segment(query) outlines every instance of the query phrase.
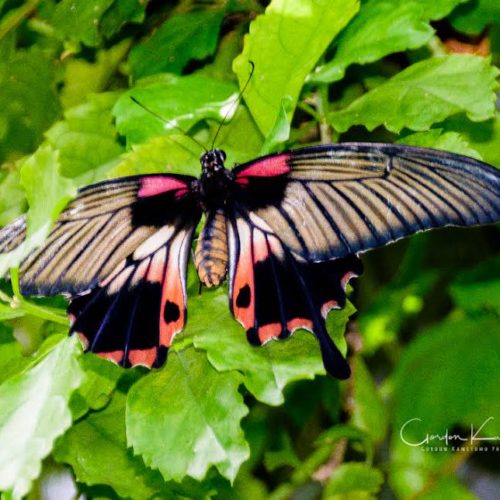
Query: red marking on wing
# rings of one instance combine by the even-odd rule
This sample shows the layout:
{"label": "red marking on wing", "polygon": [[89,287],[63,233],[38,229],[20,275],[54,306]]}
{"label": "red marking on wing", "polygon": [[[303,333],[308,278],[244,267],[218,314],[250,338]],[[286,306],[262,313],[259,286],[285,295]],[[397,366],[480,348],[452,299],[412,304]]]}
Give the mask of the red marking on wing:
{"label": "red marking on wing", "polygon": [[325,317],[325,320],[330,310],[334,308],[338,308],[338,302],[335,300],[331,300],[327,302],[321,307],[321,313],[324,319]]}
{"label": "red marking on wing", "polygon": [[287,163],[289,156],[287,153],[269,157],[252,163],[237,173],[236,178],[236,182],[247,185],[248,181],[247,177],[273,177],[287,174],[291,170]]}
{"label": "red marking on wing", "polygon": [[117,351],[103,352],[96,352],[97,355],[101,357],[112,361],[118,364],[122,361],[124,352],[123,350],[115,350]]}
{"label": "red marking on wing", "polygon": [[349,271],[342,277],[341,281],[341,285],[344,290],[346,289],[347,285],[352,278],[358,277],[358,275],[356,273]]}
{"label": "red marking on wing", "polygon": [[[183,329],[185,321],[185,301],[183,283],[181,275],[180,262],[180,254],[183,250],[182,246],[185,234],[181,232],[176,236],[171,245],[163,283],[160,314],[160,345],[169,347],[172,343],[174,336]],[[165,307],[168,300],[179,307],[179,319],[166,323],[164,316]]]}
{"label": "red marking on wing", "polygon": [[313,327],[313,324],[311,320],[304,318],[295,318],[287,322],[287,328],[292,334],[294,330],[296,330],[302,328],[308,329],[308,330],[312,331]]}
{"label": "red marking on wing", "polygon": [[166,254],[166,249],[162,248],[154,254],[153,258],[151,262],[147,276],[147,281],[152,282],[161,283],[164,278],[164,274]]}
{"label": "red marking on wing", "polygon": [[271,323],[258,328],[258,336],[261,343],[263,344],[271,340],[271,339],[279,337],[281,332],[282,328],[280,323]]}
{"label": "red marking on wing", "polygon": [[173,190],[182,190],[183,192],[176,193],[176,197],[184,195],[187,191],[188,187],[186,182],[180,180],[169,176],[149,176],[141,179],[140,184],[140,188],[138,192],[138,197],[146,197],[155,196]]}
{"label": "red marking on wing", "polygon": [[129,352],[128,358],[132,366],[141,365],[145,366],[150,368],[156,360],[157,352],[157,347],[153,347],[148,349],[136,349]]}
{"label": "red marking on wing", "polygon": [[[255,289],[253,267],[251,251],[252,245],[250,230],[248,224],[238,219],[237,223],[240,242],[240,253],[236,268],[233,286],[232,301],[233,312],[235,317],[247,330],[254,326],[255,320]],[[250,290],[250,299],[248,307],[238,307],[237,302],[238,293],[247,285]]]}

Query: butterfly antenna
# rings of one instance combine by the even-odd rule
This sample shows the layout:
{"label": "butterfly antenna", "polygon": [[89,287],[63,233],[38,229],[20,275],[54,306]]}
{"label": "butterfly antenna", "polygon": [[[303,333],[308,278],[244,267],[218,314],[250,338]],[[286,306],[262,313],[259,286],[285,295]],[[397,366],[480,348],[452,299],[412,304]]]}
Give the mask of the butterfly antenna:
{"label": "butterfly antenna", "polygon": [[206,148],[203,144],[193,137],[187,134],[185,130],[178,126],[179,125],[174,124],[172,120],[167,120],[163,117],[143,104],[133,96],[130,96],[130,99],[136,104],[156,118],[162,122],[170,128],[178,129],[184,136],[188,137],[195,143],[199,146],[206,152],[208,152]]}
{"label": "butterfly antenna", "polygon": [[222,121],[219,126],[212,142],[211,149],[213,149],[217,138],[223,126],[226,122],[230,113],[232,112],[233,105],[237,104],[241,99],[245,91],[248,86],[253,75],[255,69],[255,65],[253,61],[249,61],[251,68],[250,73],[246,82],[242,89],[227,111]]}

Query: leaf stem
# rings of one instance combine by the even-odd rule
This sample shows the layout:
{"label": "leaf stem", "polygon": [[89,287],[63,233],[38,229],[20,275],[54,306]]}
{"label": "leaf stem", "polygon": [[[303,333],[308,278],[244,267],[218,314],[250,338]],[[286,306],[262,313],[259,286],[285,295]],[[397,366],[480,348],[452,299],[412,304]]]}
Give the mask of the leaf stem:
{"label": "leaf stem", "polygon": [[38,4],[39,4],[40,0],[31,0],[22,5],[16,9],[9,12],[0,23],[0,41],[6,36],[13,30],[34,11]]}
{"label": "leaf stem", "polygon": [[311,106],[305,102],[301,101],[300,100],[296,106],[314,118],[314,120],[320,123],[322,118],[320,114]]}
{"label": "leaf stem", "polygon": [[318,89],[318,93],[316,96],[316,107],[320,117],[319,124],[320,137],[321,143],[329,143],[333,142],[333,131],[327,120],[327,113],[329,101],[328,98],[328,84],[320,84]]}

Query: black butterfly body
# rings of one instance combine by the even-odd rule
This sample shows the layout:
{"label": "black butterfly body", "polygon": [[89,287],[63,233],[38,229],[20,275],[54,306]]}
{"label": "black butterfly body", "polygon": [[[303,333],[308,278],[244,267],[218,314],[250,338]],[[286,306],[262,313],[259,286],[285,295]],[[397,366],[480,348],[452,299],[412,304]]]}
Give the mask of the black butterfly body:
{"label": "black butterfly body", "polygon": [[[71,331],[79,334],[86,348],[125,366],[161,366],[175,335],[183,329],[186,321],[186,268],[195,229],[203,213],[207,219],[199,235],[194,259],[200,281],[207,286],[218,286],[228,273],[230,310],[245,328],[249,342],[258,346],[272,339],[283,339],[299,328],[309,329],[318,338],[326,370],[340,379],[349,376],[349,367],[328,334],[324,323],[330,309],[344,307],[347,281],[363,272],[358,254],[420,231],[448,225],[463,226],[493,223],[500,220],[500,173],[493,167],[467,157],[428,149],[387,144],[349,143],[317,146],[266,156],[229,170],[224,167],[225,153],[212,149],[201,157],[202,172],[200,178],[171,174],[158,174],[114,179],[83,188],[62,213],[43,247],[30,254],[21,265],[21,292],[28,295],[69,294],[71,301],[68,311],[72,322]],[[21,242],[26,228],[22,218],[0,231],[0,252],[9,251]]]}

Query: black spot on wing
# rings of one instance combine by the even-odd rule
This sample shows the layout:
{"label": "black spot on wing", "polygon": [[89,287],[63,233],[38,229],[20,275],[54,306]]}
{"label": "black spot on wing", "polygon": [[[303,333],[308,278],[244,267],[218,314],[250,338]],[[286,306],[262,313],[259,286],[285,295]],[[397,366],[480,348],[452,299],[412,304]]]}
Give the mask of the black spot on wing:
{"label": "black spot on wing", "polygon": [[167,324],[178,320],[180,316],[180,310],[178,305],[177,304],[167,300],[167,301],[164,308],[164,319]]}
{"label": "black spot on wing", "polygon": [[236,303],[237,307],[242,308],[246,308],[250,305],[251,299],[251,291],[249,285],[247,284],[240,289],[237,296]]}

